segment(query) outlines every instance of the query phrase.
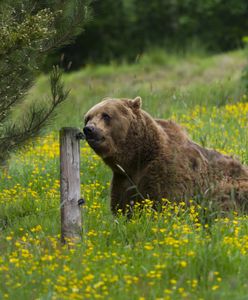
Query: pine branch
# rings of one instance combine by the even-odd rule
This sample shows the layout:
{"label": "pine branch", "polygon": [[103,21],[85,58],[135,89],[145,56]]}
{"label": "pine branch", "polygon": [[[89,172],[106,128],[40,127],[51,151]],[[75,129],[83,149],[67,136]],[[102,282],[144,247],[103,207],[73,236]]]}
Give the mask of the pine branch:
{"label": "pine branch", "polygon": [[40,131],[51,117],[54,113],[55,108],[62,102],[66,100],[70,91],[64,89],[64,85],[61,80],[61,76],[62,74],[58,67],[54,67],[52,72],[50,76],[51,90],[51,99],[49,102],[49,107],[37,105],[36,103],[33,103],[31,107],[28,108],[28,114],[25,118],[18,122],[17,121],[13,124],[6,126],[5,134],[0,139],[0,150],[1,152],[0,161],[2,156],[6,157],[10,151],[16,148],[21,146],[25,143],[30,139],[38,135]]}
{"label": "pine branch", "polygon": [[2,123],[9,115],[10,110],[17,104],[22,101],[28,90],[31,86],[33,82],[33,72],[29,66],[29,57],[25,51],[19,51],[19,53],[15,53],[12,57],[6,57],[5,61],[0,61],[0,82],[1,80],[0,89],[0,123]]}
{"label": "pine branch", "polygon": [[[49,39],[45,46],[41,49],[41,53],[46,53],[55,49],[66,45],[71,43],[77,35],[83,31],[83,27],[86,22],[90,20],[90,11],[88,6],[90,2],[89,0],[81,1],[83,0],[74,0],[73,5],[68,2],[67,7],[64,8],[65,11],[68,10],[68,6],[72,6],[72,12],[66,16],[61,15],[61,18],[57,18],[55,27],[57,28],[57,34],[53,38]],[[84,20],[82,23],[82,19]]]}
{"label": "pine branch", "polygon": [[[18,0],[14,2],[8,0],[5,4],[0,1],[0,38],[1,42],[0,47],[0,162],[4,160],[12,150],[21,146],[31,138],[39,134],[42,128],[55,114],[55,110],[59,104],[65,100],[70,92],[65,90],[61,78],[61,71],[56,67],[52,71],[50,79],[51,93],[51,100],[44,102],[38,101],[23,105],[24,98],[35,79],[37,72],[44,61],[49,51],[63,45],[70,43],[82,29],[88,17],[87,5],[92,0],[75,0],[65,1],[58,0],[54,1]],[[21,108],[22,117],[18,117],[18,112]],[[14,116],[16,121],[12,121]]]}

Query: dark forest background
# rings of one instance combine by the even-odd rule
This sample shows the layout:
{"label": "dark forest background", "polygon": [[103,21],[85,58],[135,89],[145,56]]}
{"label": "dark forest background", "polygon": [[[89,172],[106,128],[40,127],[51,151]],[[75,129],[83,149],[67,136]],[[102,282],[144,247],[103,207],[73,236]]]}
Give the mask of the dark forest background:
{"label": "dark forest background", "polygon": [[65,64],[72,62],[71,69],[76,69],[81,67],[88,63],[108,63],[112,61],[120,62],[124,61],[133,62],[144,52],[152,48],[163,48],[168,51],[183,53],[195,49],[201,49],[207,52],[221,52],[238,48],[243,46],[243,38],[248,34],[248,0],[155,0],[151,1],[147,0],[96,0],[91,3],[92,13],[91,21],[86,24],[84,32],[79,35],[73,44],[56,51],[49,58],[46,64],[46,68],[49,69],[51,65],[59,62],[63,53]]}

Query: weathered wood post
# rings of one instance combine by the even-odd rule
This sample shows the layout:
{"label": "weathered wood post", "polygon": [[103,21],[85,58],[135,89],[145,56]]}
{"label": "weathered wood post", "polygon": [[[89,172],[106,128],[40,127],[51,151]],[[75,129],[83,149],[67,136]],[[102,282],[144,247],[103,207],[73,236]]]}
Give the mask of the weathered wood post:
{"label": "weathered wood post", "polygon": [[64,244],[68,240],[74,242],[81,240],[82,225],[80,208],[78,204],[80,197],[80,140],[77,135],[81,132],[76,128],[65,127],[60,130],[60,181],[61,203],[61,239]]}

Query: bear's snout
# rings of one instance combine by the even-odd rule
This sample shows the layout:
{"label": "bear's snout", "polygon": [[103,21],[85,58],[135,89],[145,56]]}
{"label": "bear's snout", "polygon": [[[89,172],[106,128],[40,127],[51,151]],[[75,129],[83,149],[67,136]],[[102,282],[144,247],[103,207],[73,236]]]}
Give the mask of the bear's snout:
{"label": "bear's snout", "polygon": [[105,140],[102,134],[101,130],[100,130],[94,125],[88,125],[83,128],[83,131],[85,135],[86,139],[90,145],[90,146],[94,148],[104,141]]}
{"label": "bear's snout", "polygon": [[96,130],[95,126],[91,125],[88,125],[83,128],[84,135],[85,133],[86,138],[90,138],[90,139],[94,138],[95,134],[96,134]]}

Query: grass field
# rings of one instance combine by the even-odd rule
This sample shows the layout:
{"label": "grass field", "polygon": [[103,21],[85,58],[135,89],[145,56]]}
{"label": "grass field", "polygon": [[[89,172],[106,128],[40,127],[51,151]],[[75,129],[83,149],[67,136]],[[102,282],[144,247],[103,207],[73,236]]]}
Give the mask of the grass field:
{"label": "grass field", "polygon": [[[243,162],[248,164],[248,98],[240,81],[241,71],[245,64],[244,52],[238,52],[210,57],[189,55],[185,57],[167,55],[157,51],[144,56],[134,65],[89,66],[83,70],[65,76],[65,83],[71,90],[69,100],[59,108],[57,116],[41,137],[33,141],[22,150],[12,155],[8,165],[0,174],[0,299],[108,299],[119,300],[172,299],[237,300],[248,299],[248,217],[234,212],[223,215],[205,209],[193,201],[189,209],[182,202],[176,205],[167,200],[160,214],[151,211],[151,203],[147,201],[143,213],[128,221],[122,216],[112,217],[109,207],[109,189],[111,172],[89,148],[86,143],[82,141],[81,156],[81,191],[87,203],[82,210],[83,220],[83,241],[70,249],[60,244],[59,177],[59,159],[58,129],[62,126],[82,126],[82,116],[86,110],[105,96],[128,97],[142,96],[144,108],[156,117],[174,119],[186,127],[191,137],[200,144],[238,157]],[[29,95],[28,101],[44,98],[48,88],[46,77],[41,77]]]}

